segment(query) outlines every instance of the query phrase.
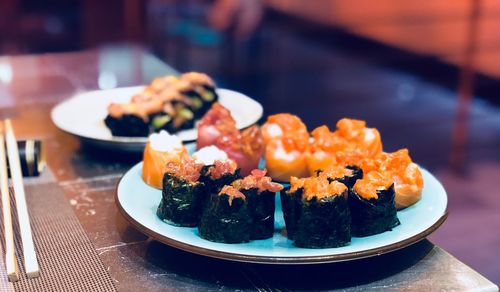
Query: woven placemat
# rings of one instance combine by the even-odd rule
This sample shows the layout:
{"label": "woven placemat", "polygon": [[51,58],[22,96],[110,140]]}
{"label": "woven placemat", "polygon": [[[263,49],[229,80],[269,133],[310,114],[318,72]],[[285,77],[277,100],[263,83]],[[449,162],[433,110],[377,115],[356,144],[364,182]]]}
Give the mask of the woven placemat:
{"label": "woven placemat", "polygon": [[[32,230],[40,268],[40,277],[32,279],[27,279],[22,262],[18,256],[18,263],[20,267],[20,280],[9,285],[4,282],[5,267],[2,256],[0,274],[3,278],[0,282],[0,290],[7,291],[13,287],[15,291],[116,291],[114,283],[97,254],[91,242],[85,233],[76,216],[64,196],[60,187],[55,183],[45,183],[34,185],[26,184],[26,192]],[[20,248],[20,239],[17,235],[16,242],[17,253],[22,256],[22,252]],[[2,242],[4,237],[2,233]]]}

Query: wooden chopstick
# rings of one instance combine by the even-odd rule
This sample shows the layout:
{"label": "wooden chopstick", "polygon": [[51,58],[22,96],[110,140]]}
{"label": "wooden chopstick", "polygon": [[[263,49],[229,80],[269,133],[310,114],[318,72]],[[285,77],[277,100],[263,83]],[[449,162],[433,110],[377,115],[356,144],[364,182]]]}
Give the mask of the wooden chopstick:
{"label": "wooden chopstick", "polygon": [[12,220],[11,209],[10,196],[8,182],[7,163],[3,125],[0,122],[0,188],[2,207],[5,241],[5,255],[6,269],[9,281],[17,281],[19,278],[17,261],[14,240]]}
{"label": "wooden chopstick", "polygon": [[39,268],[33,240],[28,211],[27,206],[19,156],[19,152],[16,139],[13,132],[11,121],[8,119],[4,121],[5,127],[5,137],[7,148],[7,154],[9,162],[11,176],[11,180],[13,185],[17,213],[24,257],[24,264],[28,278],[39,277]]}

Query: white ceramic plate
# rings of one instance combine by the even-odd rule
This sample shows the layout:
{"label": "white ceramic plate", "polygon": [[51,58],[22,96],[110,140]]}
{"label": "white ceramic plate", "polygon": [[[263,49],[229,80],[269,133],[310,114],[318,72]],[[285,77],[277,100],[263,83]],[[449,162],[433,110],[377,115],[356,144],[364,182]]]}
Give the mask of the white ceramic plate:
{"label": "white ceramic plate", "polygon": [[[130,87],[93,91],[78,94],[54,107],[51,113],[52,120],[58,128],[92,143],[113,148],[120,148],[124,150],[142,150],[147,140],[145,137],[121,137],[113,136],[104,123],[104,120],[107,114],[107,106],[112,102],[128,102],[132,96],[141,91],[145,87],[141,86]],[[237,126],[240,129],[250,126],[258,121],[263,116],[263,108],[258,102],[243,94],[227,89],[217,89],[220,103],[231,111],[232,116],[236,120]],[[185,142],[191,142],[196,140],[197,136],[197,132],[196,128],[192,128],[175,133]]]}
{"label": "white ceramic plate", "polygon": [[350,245],[344,247],[323,249],[309,249],[296,247],[279,231],[285,227],[279,197],[277,196],[275,219],[275,235],[269,239],[252,241],[248,243],[234,244],[228,244],[211,242],[199,237],[197,228],[177,227],[163,222],[156,215],[156,210],[161,198],[161,191],[150,187],[144,183],[141,177],[142,163],[139,163],[124,175],[117,187],[116,200],[117,205],[122,214],[136,227],[142,232],[164,243],[183,250],[207,256],[230,260],[263,263],[280,263],[293,264],[335,262],[373,256],[399,249],[423,239],[440,226],[447,217],[447,196],[445,190],[437,179],[427,171],[422,169],[425,184],[421,200],[412,206],[398,212],[398,217],[402,224],[390,231],[363,238],[357,238],[353,237]]}

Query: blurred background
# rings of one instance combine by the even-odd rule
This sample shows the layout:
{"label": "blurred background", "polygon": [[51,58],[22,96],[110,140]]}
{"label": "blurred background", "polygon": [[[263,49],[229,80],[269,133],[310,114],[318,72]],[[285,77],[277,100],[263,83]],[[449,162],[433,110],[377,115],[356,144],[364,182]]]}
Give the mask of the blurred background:
{"label": "blurred background", "polygon": [[[40,87],[64,88],[56,99],[68,98],[83,82],[88,89],[140,84],[161,73],[166,63],[179,71],[197,70],[211,74],[220,86],[240,91],[260,101],[264,106],[266,113],[291,112],[301,117],[310,128],[325,124],[333,128],[340,117],[364,118],[370,127],[380,128],[386,152],[408,147],[414,160],[437,175],[448,191],[450,215],[447,222],[430,239],[496,283],[500,280],[500,148],[500,0],[415,1],[411,0],[218,0],[212,1],[174,0],[0,0],[0,95],[24,99],[28,104]],[[85,80],[62,73],[43,62],[32,62],[28,55],[47,54],[48,61],[55,52],[70,60],[76,51],[80,57],[64,70],[76,72],[95,71],[98,78]],[[45,78],[36,82],[30,77],[45,71]],[[23,67],[22,73],[11,69]]]}

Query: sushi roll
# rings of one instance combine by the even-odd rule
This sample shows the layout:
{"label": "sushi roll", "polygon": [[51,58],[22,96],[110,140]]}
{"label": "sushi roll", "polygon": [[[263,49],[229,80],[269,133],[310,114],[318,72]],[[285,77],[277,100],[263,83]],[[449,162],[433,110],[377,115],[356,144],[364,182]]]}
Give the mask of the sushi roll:
{"label": "sushi roll", "polygon": [[235,181],[230,185],[223,186],[219,193],[212,194],[202,216],[199,227],[200,236],[208,240],[219,242],[232,243],[247,242],[250,240],[255,240],[273,237],[274,229],[275,193],[283,188],[280,184],[272,182],[270,177],[265,176],[265,171],[259,170],[254,170],[251,175]]}
{"label": "sushi roll", "polygon": [[158,133],[154,133],[150,135],[144,150],[143,157],[142,177],[145,183],[152,187],[159,189],[162,189],[163,181],[163,177],[166,169],[166,165],[170,162],[179,162],[181,157],[187,153],[187,149],[183,145],[179,137],[169,134],[163,130]]}
{"label": "sushi roll", "polygon": [[229,185],[234,181],[239,178],[239,170],[237,164],[233,160],[229,159],[227,153],[214,146],[207,146],[193,153],[192,157],[198,162],[203,164],[204,166],[201,171],[200,181],[204,183],[206,188],[206,193],[210,194],[213,193],[218,193],[224,185]]}
{"label": "sushi roll", "polygon": [[323,171],[319,170],[317,172],[317,176],[323,175],[327,177],[330,182],[334,181],[338,181],[344,184],[349,188],[352,188],[357,180],[363,178],[363,172],[361,168],[353,165],[344,167],[337,165],[332,165]]}
{"label": "sushi roll", "polygon": [[242,179],[237,180],[232,183],[233,187],[245,195],[248,205],[248,209],[252,223],[250,229],[250,239],[255,240],[269,238],[273,236],[274,230],[275,197],[276,193],[283,189],[283,185],[272,182],[272,179],[266,175],[266,171],[255,169],[250,174]]}
{"label": "sushi roll", "polygon": [[284,219],[286,228],[286,235],[288,239],[292,240],[294,239],[297,228],[298,219],[300,218],[301,208],[301,203],[304,189],[303,186],[305,180],[304,178],[290,177],[290,186],[283,189],[280,193],[280,197],[283,214]]}
{"label": "sushi roll", "polygon": [[211,194],[209,202],[203,212],[198,229],[200,237],[210,241],[225,243],[241,243],[250,241],[250,231],[252,222],[248,208],[248,203],[244,194],[232,186],[226,185],[217,193]]}
{"label": "sushi roll", "polygon": [[204,188],[204,184],[199,181],[200,173],[203,165],[198,163],[188,155],[183,155],[179,162],[168,162],[163,179],[162,198],[157,210],[157,216],[162,220],[172,225],[193,227],[198,225],[202,211]]}
{"label": "sushi roll", "polygon": [[148,115],[143,112],[134,104],[121,104],[113,103],[108,106],[108,114],[104,121],[105,125],[109,128],[113,136],[136,137],[145,137],[149,135],[150,131]]}
{"label": "sushi roll", "polygon": [[218,95],[216,91],[216,87],[214,81],[207,75],[202,73],[194,72],[189,72],[181,75],[180,78],[182,80],[190,83],[191,87],[189,91],[185,93],[186,95],[201,99],[201,106],[200,111],[202,115],[207,112],[214,103],[218,101]]}
{"label": "sushi roll", "polygon": [[287,231],[289,238],[294,240],[294,246],[305,248],[330,248],[344,246],[350,244],[351,238],[351,220],[350,211],[348,203],[348,188],[343,183],[336,181],[329,181],[326,176],[320,176],[301,179],[292,178],[291,188],[283,194],[290,202],[283,204],[289,207],[283,209],[285,218],[288,217],[286,224]]}
{"label": "sushi roll", "polygon": [[389,174],[375,171],[371,171],[365,175],[363,179],[357,180],[349,195],[349,204],[351,211],[352,219],[352,223],[351,227],[353,236],[359,237],[363,237],[381,233],[392,229],[400,224],[397,214],[395,203],[395,194],[393,181]]}

